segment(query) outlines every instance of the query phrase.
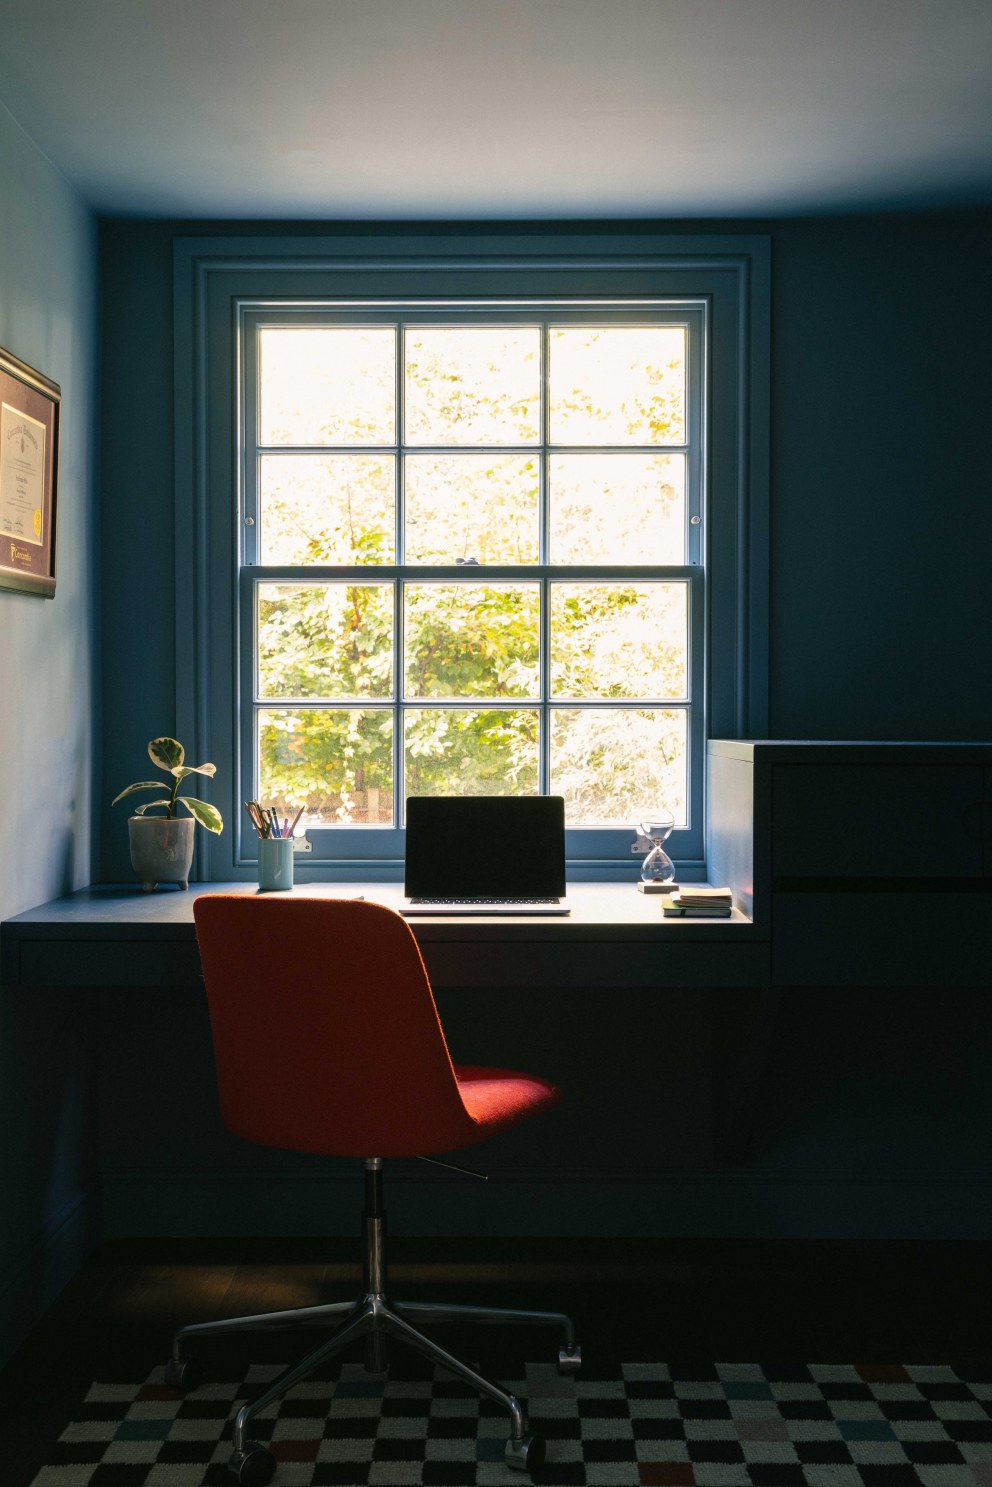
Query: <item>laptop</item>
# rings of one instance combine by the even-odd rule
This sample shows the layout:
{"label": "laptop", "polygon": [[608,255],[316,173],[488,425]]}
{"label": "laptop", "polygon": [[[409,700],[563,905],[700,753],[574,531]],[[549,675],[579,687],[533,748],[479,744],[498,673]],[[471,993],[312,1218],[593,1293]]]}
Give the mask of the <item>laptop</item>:
{"label": "laptop", "polygon": [[565,899],[564,799],[558,796],[409,797],[406,804],[405,898],[399,911],[405,915],[564,915],[571,911]]}

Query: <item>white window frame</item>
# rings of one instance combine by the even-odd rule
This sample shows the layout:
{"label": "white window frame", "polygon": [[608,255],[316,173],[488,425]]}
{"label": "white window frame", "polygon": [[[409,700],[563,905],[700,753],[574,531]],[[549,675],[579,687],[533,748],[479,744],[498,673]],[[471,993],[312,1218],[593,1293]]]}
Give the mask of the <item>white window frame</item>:
{"label": "white window frame", "polygon": [[[695,648],[691,685],[690,828],[672,850],[686,879],[705,875],[705,745],[707,736],[754,736],[764,731],[767,665],[767,470],[768,252],[764,239],[694,239],[664,240],[605,234],[572,239],[577,254],[562,259],[560,238],[536,234],[529,246],[545,251],[522,255],[517,235],[495,233],[486,239],[451,237],[458,259],[426,256],[407,235],[387,239],[398,252],[385,258],[381,236],[359,245],[355,239],[178,239],[175,250],[177,655],[191,662],[177,667],[177,732],[219,767],[210,795],[224,812],[228,830],[200,847],[195,876],[216,881],[252,877],[256,845],[243,811],[242,762],[251,758],[251,648],[238,637],[252,633],[254,584],[262,576],[316,576],[313,570],[263,570],[249,563],[252,481],[245,479],[245,410],[240,398],[242,356],[259,317],[275,312],[298,317],[343,304],[361,316],[372,305],[433,313],[467,304],[523,311],[540,306],[591,318],[587,306],[607,304],[643,314],[645,305],[661,306],[696,326],[689,374],[700,379],[694,403],[704,421],[692,435],[686,513],[701,520],[687,530],[700,541],[684,569],[623,570],[623,576],[686,576],[690,586],[692,641],[705,629],[705,645]],[[298,862],[316,877],[396,879],[403,872],[400,828],[330,827],[309,833],[318,850]],[[632,831],[582,827],[568,832],[569,873],[572,878],[633,877]],[[526,577],[571,577],[576,570],[527,569]],[[414,576],[467,576],[464,569],[418,569]],[[361,577],[393,576],[393,570],[363,567]],[[505,575],[487,564],[486,577]]]}

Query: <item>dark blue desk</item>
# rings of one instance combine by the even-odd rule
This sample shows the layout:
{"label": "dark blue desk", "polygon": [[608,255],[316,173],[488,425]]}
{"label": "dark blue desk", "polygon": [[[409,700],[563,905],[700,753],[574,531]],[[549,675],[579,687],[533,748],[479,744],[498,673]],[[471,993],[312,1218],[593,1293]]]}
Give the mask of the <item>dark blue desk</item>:
{"label": "dark blue desk", "polygon": [[[659,898],[641,895],[633,884],[573,884],[568,891],[574,907],[569,918],[456,918],[410,921],[435,986],[542,987],[763,986],[768,980],[769,949],[766,937],[741,914],[718,921],[663,920]],[[194,985],[201,979],[191,906],[200,892],[257,892],[252,883],[193,884],[187,892],[168,887],[146,895],[139,887],[94,886],[22,913],[2,925],[2,979],[7,985],[82,987]],[[333,897],[363,896],[396,907],[402,894],[399,886],[355,883],[301,885],[294,892]]]}

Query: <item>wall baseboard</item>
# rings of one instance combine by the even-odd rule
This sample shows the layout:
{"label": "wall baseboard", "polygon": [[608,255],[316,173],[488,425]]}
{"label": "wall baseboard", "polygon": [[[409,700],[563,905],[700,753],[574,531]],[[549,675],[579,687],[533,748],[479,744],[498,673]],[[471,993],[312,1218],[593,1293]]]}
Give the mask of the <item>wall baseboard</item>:
{"label": "wall baseboard", "polygon": [[91,1183],[50,1217],[33,1239],[0,1270],[0,1367],[7,1362],[75,1274],[84,1260],[101,1238],[101,1196],[98,1184]]}
{"label": "wall baseboard", "polygon": [[[896,1177],[770,1176],[704,1172],[640,1179],[493,1178],[487,1182],[387,1171],[386,1196],[391,1233],[424,1236],[620,1238],[992,1240],[990,1175]],[[222,1170],[168,1174],[151,1170],[119,1169],[104,1172],[104,1237],[108,1239],[152,1237],[339,1237],[359,1234],[362,1193],[359,1163],[353,1175]]]}

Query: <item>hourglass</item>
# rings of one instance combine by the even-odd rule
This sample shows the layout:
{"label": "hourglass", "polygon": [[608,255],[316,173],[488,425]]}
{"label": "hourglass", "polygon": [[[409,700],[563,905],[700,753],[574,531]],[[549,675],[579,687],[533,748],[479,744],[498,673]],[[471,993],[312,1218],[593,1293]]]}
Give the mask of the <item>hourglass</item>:
{"label": "hourglass", "polygon": [[640,875],[642,883],[660,885],[675,882],[675,868],[673,862],[663,849],[663,844],[674,828],[674,818],[668,813],[660,810],[638,826],[640,834],[652,841],[652,848],[643,861]]}

